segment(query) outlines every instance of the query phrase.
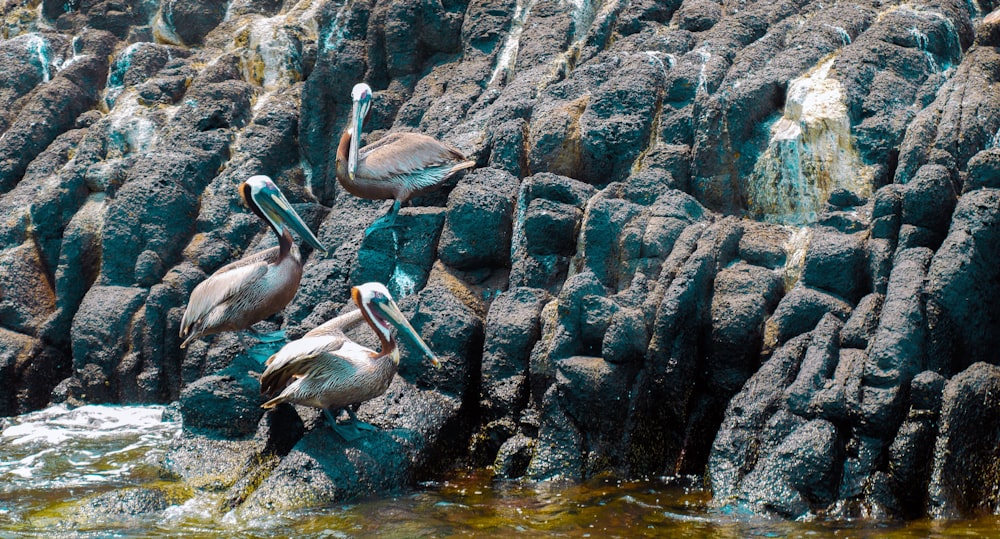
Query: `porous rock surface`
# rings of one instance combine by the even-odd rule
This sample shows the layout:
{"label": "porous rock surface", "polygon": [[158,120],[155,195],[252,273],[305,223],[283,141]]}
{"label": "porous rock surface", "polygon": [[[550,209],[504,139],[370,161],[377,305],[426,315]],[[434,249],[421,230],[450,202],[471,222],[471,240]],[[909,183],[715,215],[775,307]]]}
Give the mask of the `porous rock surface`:
{"label": "porous rock surface", "polygon": [[[706,475],[717,503],[795,518],[815,515],[961,516],[995,508],[998,461],[995,420],[1000,332],[1000,33],[995,3],[952,0],[747,1],[369,0],[93,1],[24,0],[0,6],[0,360],[0,414],[18,414],[54,402],[178,403],[186,434],[170,450],[168,472],[195,488],[226,492],[224,508],[250,515],[328,503],[411,484],[459,464],[490,465],[499,479],[582,479],[605,471],[632,477],[681,473]],[[434,371],[408,350],[388,394],[364,404],[358,414],[381,430],[353,443],[338,442],[313,409],[284,407],[263,414],[256,377],[263,367],[243,352],[254,338],[224,333],[179,349],[178,324],[190,291],[222,264],[275,243],[273,235],[241,205],[235,187],[254,173],[271,175],[330,251],[323,254],[303,245],[306,264],[300,291],[288,308],[260,325],[296,337],[349,307],[352,284],[385,281],[445,367]],[[466,153],[478,166],[401,210],[395,231],[363,232],[388,206],[344,193],[334,177],[334,151],[349,114],[351,86],[363,80],[376,90],[364,142],[394,131],[417,131],[441,138]],[[128,512],[175,503],[176,499],[139,488],[93,504]],[[353,337],[374,346],[374,338],[362,327]]]}

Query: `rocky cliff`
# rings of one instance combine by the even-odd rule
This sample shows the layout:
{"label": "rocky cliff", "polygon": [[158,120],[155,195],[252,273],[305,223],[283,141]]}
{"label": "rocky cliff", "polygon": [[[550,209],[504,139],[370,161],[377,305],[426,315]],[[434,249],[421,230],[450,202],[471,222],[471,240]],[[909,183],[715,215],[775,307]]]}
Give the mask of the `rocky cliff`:
{"label": "rocky cliff", "polygon": [[[0,414],[16,414],[55,401],[178,402],[188,435],[172,449],[171,472],[196,487],[226,492],[226,507],[253,513],[327,502],[404,484],[460,462],[493,467],[499,479],[585,478],[605,471],[627,476],[704,474],[718,503],[797,518],[808,514],[948,516],[994,510],[1000,500],[1000,64],[1000,16],[993,1],[641,0],[361,0],[350,2],[294,0],[23,0],[0,6],[0,378]],[[408,353],[390,392],[359,410],[382,431],[352,444],[339,443],[306,407],[263,414],[246,337],[227,333],[179,349],[178,326],[188,295],[199,281],[232,259],[275,243],[273,236],[240,202],[234,186],[254,173],[271,175],[331,251],[310,252],[298,296],[283,312],[260,325],[296,337],[348,307],[351,284],[385,281],[446,368],[431,372]],[[391,131],[420,131],[448,141],[477,161],[477,168],[401,211],[395,228],[363,233],[388,205],[353,198],[334,180],[334,152],[350,108],[350,88],[362,80],[376,89],[367,143]]]}

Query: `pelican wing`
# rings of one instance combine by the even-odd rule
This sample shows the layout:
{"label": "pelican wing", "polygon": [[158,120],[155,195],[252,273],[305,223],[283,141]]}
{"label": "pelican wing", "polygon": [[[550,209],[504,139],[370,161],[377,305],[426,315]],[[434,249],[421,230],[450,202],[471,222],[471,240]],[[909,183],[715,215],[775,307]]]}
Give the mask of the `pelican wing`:
{"label": "pelican wing", "polygon": [[306,333],[303,337],[330,336],[343,336],[344,332],[363,320],[363,314],[359,308],[348,313],[336,317],[329,320]]}
{"label": "pelican wing", "polygon": [[[259,280],[264,277],[267,271],[267,257],[255,255],[226,265],[197,286],[192,292],[181,322],[181,337],[191,334],[197,334],[197,329],[202,327],[207,316],[217,308],[224,305]],[[266,251],[258,254],[263,255],[268,254]]]}
{"label": "pelican wing", "polygon": [[346,378],[358,369],[358,351],[364,352],[361,356],[367,356],[371,351],[359,346],[341,333],[338,335],[306,336],[288,344],[267,360],[267,366],[260,379],[262,394],[273,395],[281,391],[295,379],[306,376],[315,369],[321,368],[328,373],[339,373],[341,377]]}
{"label": "pelican wing", "polygon": [[474,165],[473,161],[467,161],[464,155],[456,149],[431,137],[416,133],[393,133],[359,150],[359,165],[357,175],[371,181],[391,181],[400,183],[412,191],[418,191],[435,185],[454,172]]}

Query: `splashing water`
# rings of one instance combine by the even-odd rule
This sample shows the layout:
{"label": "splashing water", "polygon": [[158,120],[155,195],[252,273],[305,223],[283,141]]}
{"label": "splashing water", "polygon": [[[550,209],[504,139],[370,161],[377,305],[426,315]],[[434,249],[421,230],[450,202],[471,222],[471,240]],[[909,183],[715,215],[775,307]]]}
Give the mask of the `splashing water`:
{"label": "splashing water", "polygon": [[785,264],[782,270],[782,277],[786,291],[791,290],[798,281],[804,268],[805,258],[813,233],[812,228],[805,226],[795,228],[788,227],[791,233],[784,245],[785,250],[787,254]]}
{"label": "splashing water", "polygon": [[41,35],[36,33],[32,33],[21,36],[20,40],[25,41],[25,48],[36,57],[42,77],[42,82],[48,82],[51,77],[50,64],[52,63],[50,43]]}
{"label": "splashing water", "polygon": [[712,54],[703,48],[697,51],[697,53],[701,59],[701,63],[696,89],[696,93],[702,93],[707,91],[707,84],[706,67],[708,62],[711,58]]}
{"label": "splashing water", "polygon": [[750,213],[757,218],[781,224],[798,225],[814,222],[833,189],[844,188],[864,198],[871,194],[873,169],[864,165],[854,143],[847,111],[844,88],[840,82],[829,76],[835,58],[829,58],[812,71],[790,83],[784,113],[771,127],[771,135],[768,147],[758,160],[746,188]]}
{"label": "splashing water", "polygon": [[345,1],[338,10],[331,30],[324,40],[324,45],[328,55],[335,52],[346,38],[345,22],[350,3]]}
{"label": "splashing water", "polygon": [[502,74],[505,78],[505,83],[514,69],[524,24],[537,0],[533,0],[526,3],[526,0],[517,0],[514,13],[512,17],[510,30],[497,57],[496,63],[488,83],[493,84]]}
{"label": "splashing water", "polygon": [[838,34],[842,41],[842,44],[846,46],[851,44],[852,40],[850,35],[843,27],[826,24],[822,26],[824,26],[833,30]]}
{"label": "splashing water", "polygon": [[517,252],[524,242],[524,226],[528,204],[528,198],[530,186],[530,181],[522,181],[519,190],[512,233],[511,247],[510,256],[512,261],[517,259]]}
{"label": "splashing water", "polygon": [[156,476],[157,463],[169,441],[179,434],[180,422],[165,421],[163,406],[127,407],[89,405],[73,409],[60,404],[47,409],[0,421],[0,520],[20,521],[51,505],[54,500],[64,502],[113,488],[146,481]]}
{"label": "splashing water", "polygon": [[392,275],[390,277],[387,287],[396,299],[398,300],[413,294],[416,290],[417,284],[417,278],[407,272],[403,267],[404,263],[399,260],[399,236],[396,229],[392,228],[391,230],[395,263]]}

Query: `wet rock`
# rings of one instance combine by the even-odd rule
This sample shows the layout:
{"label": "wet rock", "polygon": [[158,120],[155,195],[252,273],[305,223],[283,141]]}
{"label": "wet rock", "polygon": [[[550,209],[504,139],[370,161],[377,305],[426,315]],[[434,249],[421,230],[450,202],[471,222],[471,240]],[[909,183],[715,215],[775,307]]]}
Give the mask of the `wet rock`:
{"label": "wet rock", "polygon": [[924,371],[916,376],[911,383],[911,407],[907,417],[889,448],[889,467],[888,480],[894,495],[897,509],[904,517],[913,518],[923,513],[924,509],[927,505],[927,489],[930,478],[934,447],[934,442],[937,432],[937,420],[941,407],[941,402],[945,381],[941,375],[928,371]]}
{"label": "wet rock", "polygon": [[[582,473],[586,477],[605,471],[619,464],[622,458],[621,437],[627,422],[622,420],[629,405],[629,389],[635,372],[634,365],[609,363],[601,358],[576,356],[557,362],[556,382],[553,386],[557,392],[551,398],[558,400],[558,408],[564,410],[574,426],[579,429],[583,442],[581,450],[584,466]],[[540,439],[550,438],[547,431],[550,425],[543,421],[539,434]],[[572,446],[558,448],[564,455],[576,449]],[[555,424],[557,431],[563,428]],[[551,439],[560,439],[554,435]]]}
{"label": "wet rock", "polygon": [[495,477],[502,479],[516,479],[524,476],[530,463],[535,447],[535,439],[522,435],[515,435],[507,440],[500,448],[493,466]]}
{"label": "wet rock", "polygon": [[939,432],[934,451],[933,468],[929,490],[931,514],[939,518],[971,515],[996,506],[1000,472],[997,468],[997,433],[993,427],[1000,418],[997,397],[1000,393],[1000,369],[994,365],[975,363],[948,381],[944,390]]}
{"label": "wet rock", "polygon": [[527,386],[526,381],[531,351],[541,335],[540,313],[549,296],[543,290],[527,288],[513,288],[499,295],[493,302],[486,320],[482,367],[481,400],[483,409],[493,417],[507,416],[519,412],[527,403]]}
{"label": "wet rock", "polygon": [[781,277],[773,271],[744,263],[736,263],[720,272],[716,277],[712,299],[712,326],[710,352],[708,362],[709,384],[728,395],[734,394],[757,369],[766,318],[777,304],[783,287]]}
{"label": "wet rock", "polygon": [[100,515],[105,518],[110,516],[122,518],[135,516],[164,510],[171,505],[171,500],[163,490],[139,487],[116,490],[97,495],[86,500],[81,507],[74,508],[73,514],[83,522],[86,518]]}
{"label": "wet rock", "polygon": [[781,299],[770,318],[766,321],[764,331],[764,349],[772,349],[792,337],[806,332],[812,329],[826,313],[831,313],[841,319],[847,319],[851,312],[851,306],[835,296],[799,284]]}
{"label": "wet rock", "polygon": [[565,411],[560,407],[557,394],[558,390],[553,385],[546,393],[542,400],[541,413],[542,420],[539,429],[539,435],[535,442],[535,450],[525,473],[526,477],[535,480],[541,480],[561,478],[580,481],[584,476],[585,458],[583,452],[584,442],[582,434]]}
{"label": "wet rock", "polygon": [[736,501],[744,478],[757,466],[758,461],[766,457],[770,449],[766,443],[766,429],[772,417],[785,400],[784,391],[797,375],[800,363],[806,352],[810,339],[809,335],[801,335],[790,340],[775,352],[746,383],[740,391],[728,404],[723,422],[713,443],[708,465],[708,473],[714,498],[713,503],[722,505]]}
{"label": "wet rock", "polygon": [[164,0],[159,15],[159,22],[163,25],[157,29],[161,37],[170,43],[172,35],[180,39],[177,45],[197,45],[201,43],[208,33],[222,21],[226,13],[227,2],[215,0],[207,2],[192,2],[185,0]]}
{"label": "wet rock", "polygon": [[[694,360],[705,352],[699,350],[702,337],[709,331],[712,284],[719,269],[726,266],[736,256],[741,229],[732,220],[724,220],[710,226],[697,240],[696,248],[682,263],[675,274],[665,272],[661,275],[664,292],[655,309],[650,342],[646,354],[644,369],[639,372],[634,389],[637,396],[630,405],[624,440],[628,453],[626,457],[631,473],[660,473],[665,470],[676,470],[683,452],[692,468],[705,465],[714,431],[710,427],[705,429],[704,436],[685,439],[689,418],[685,411],[692,405],[695,371],[702,367]],[[713,407],[724,409],[725,404],[716,402]],[[721,409],[717,413],[721,422]]]}
{"label": "wet rock", "polygon": [[802,283],[807,286],[829,292],[851,303],[856,301],[857,292],[862,285],[858,278],[864,261],[861,236],[828,232],[818,228],[813,234],[805,259],[802,275]]}
{"label": "wet rock", "polygon": [[502,267],[510,264],[510,244],[514,206],[516,202],[517,180],[509,174],[493,169],[480,169],[467,175],[450,194],[448,207],[437,253],[442,262],[458,269],[466,270],[484,267]]}
{"label": "wet rock", "polygon": [[72,332],[73,367],[83,381],[89,400],[96,402],[111,402],[117,395],[116,385],[113,381],[113,373],[128,345],[127,339],[134,316],[146,299],[147,290],[136,288],[112,286],[94,286],[84,296],[79,309],[73,319]]}
{"label": "wet rock", "polygon": [[247,355],[241,355],[233,365],[217,374],[204,377],[186,386],[179,399],[184,428],[197,432],[215,433],[226,438],[239,438],[256,431],[258,423],[265,412],[260,406],[263,400],[260,394],[260,384],[250,373],[261,370],[261,365]]}
{"label": "wet rock", "polygon": [[817,419],[797,427],[748,474],[741,494],[752,504],[766,511],[777,513],[787,518],[803,517],[817,507],[822,507],[835,497],[829,488],[835,469],[837,428],[825,420]]}
{"label": "wet rock", "polygon": [[999,242],[997,221],[999,217],[1000,192],[992,189],[980,189],[962,196],[959,200],[948,236],[931,260],[925,292],[927,299],[927,318],[930,344],[929,357],[934,358],[936,370],[943,373],[955,372],[976,361],[993,361],[996,357],[998,332],[995,326],[1000,306],[988,283],[996,282],[998,269],[996,264],[987,262],[990,253],[995,253]]}
{"label": "wet rock", "polygon": [[457,441],[447,436],[459,413],[460,401],[437,392],[420,389],[397,376],[385,394],[362,405],[358,417],[375,425],[379,429],[351,442],[341,442],[326,425],[319,425],[305,435],[248,497],[238,511],[244,517],[258,516],[284,510],[321,506],[409,485],[419,475],[442,463],[438,459],[454,450],[453,444]]}
{"label": "wet rock", "polygon": [[789,241],[790,234],[783,228],[762,223],[748,223],[744,228],[744,232],[740,240],[739,250],[740,257],[748,263],[772,269],[776,269],[784,266],[787,257],[785,245]]}

